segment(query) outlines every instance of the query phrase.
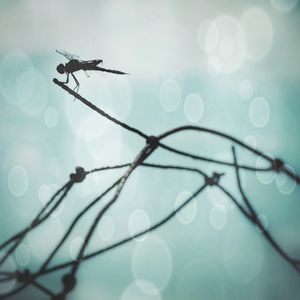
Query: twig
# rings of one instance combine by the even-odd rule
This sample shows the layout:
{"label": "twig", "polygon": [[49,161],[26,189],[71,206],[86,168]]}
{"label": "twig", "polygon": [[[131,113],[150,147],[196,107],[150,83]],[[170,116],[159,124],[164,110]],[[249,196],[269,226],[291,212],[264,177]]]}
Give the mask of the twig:
{"label": "twig", "polygon": [[[271,245],[296,271],[300,273],[300,260],[292,259],[275,240],[267,229],[263,226],[242,187],[239,170],[244,170],[252,172],[282,172],[299,184],[300,177],[289,170],[281,159],[272,159],[260,151],[251,147],[231,136],[216,130],[195,126],[184,126],[172,129],[156,137],[145,133],[114,118],[87,100],[55,78],[53,82],[102,116],[125,129],[136,134],[145,139],[146,145],[133,162],[119,165],[98,168],[87,171],[80,167],[76,167],[76,172],[70,175],[70,180],[54,194],[45,206],[27,227],[0,245],[0,250],[11,245],[0,261],[0,266],[10,254],[12,254],[25,236],[49,218],[67,196],[68,192],[75,183],[81,183],[88,174],[108,170],[127,168],[126,172],[109,187],[79,212],[70,225],[64,235],[57,244],[36,273],[30,273],[29,270],[12,272],[0,272],[0,282],[16,280],[20,283],[15,289],[5,294],[0,295],[0,300],[16,294],[31,284],[50,296],[54,300],[63,300],[76,285],[76,274],[82,262],[102,254],[127,243],[139,236],[159,228],[170,220],[193,199],[198,195],[208,186],[214,186],[220,189],[234,203],[247,219],[261,229],[264,237]],[[86,255],[86,249],[97,225],[103,216],[118,199],[126,182],[134,170],[140,166],[147,167],[191,172],[201,175],[205,182],[182,204],[154,225],[104,248],[99,249]],[[232,143],[233,162],[219,160],[183,151],[165,144],[161,141],[175,134],[186,131],[205,132],[224,139]],[[158,147],[178,155],[235,169],[237,185],[243,201],[243,205],[219,182],[223,174],[215,172],[210,178],[204,171],[199,169],[180,165],[167,165],[144,162]],[[65,242],[83,215],[111,191],[116,189],[111,199],[99,211],[89,228],[75,260],[69,261],[49,268],[49,264]],[[41,276],[63,269],[69,267],[70,271],[62,276],[63,289],[58,293],[54,293],[36,281]],[[260,168],[238,163],[234,144],[264,159],[270,165],[264,168]],[[62,196],[55,200],[60,194]]]}

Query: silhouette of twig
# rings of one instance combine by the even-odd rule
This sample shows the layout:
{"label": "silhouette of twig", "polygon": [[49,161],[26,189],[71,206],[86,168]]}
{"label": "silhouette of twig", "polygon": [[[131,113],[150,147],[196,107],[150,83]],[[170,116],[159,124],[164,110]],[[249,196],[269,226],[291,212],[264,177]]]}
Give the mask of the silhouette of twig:
{"label": "silhouette of twig", "polygon": [[247,207],[249,211],[248,214],[248,219],[253,223],[259,227],[265,237],[270,243],[273,247],[285,260],[289,262],[292,267],[298,272],[300,273],[300,268],[299,263],[298,261],[291,258],[290,257],[279,245],[274,239],[271,234],[267,231],[265,227],[260,220],[256,211],[252,205],[251,204],[242,187],[241,180],[239,172],[239,169],[237,165],[237,158],[236,151],[234,147],[232,147],[232,151],[233,155],[236,174],[237,185],[243,200]]}
{"label": "silhouette of twig", "polygon": [[[246,195],[241,183],[240,170],[251,172],[282,172],[299,185],[300,177],[289,170],[281,159],[273,159],[258,150],[251,147],[233,137],[222,132],[202,127],[192,126],[184,126],[173,129],[157,136],[149,135],[116,119],[105,112],[58,80],[54,79],[54,83],[60,87],[103,117],[144,139],[146,144],[137,156],[133,162],[112,166],[101,167],[86,171],[81,167],[77,167],[75,173],[70,174],[70,180],[54,194],[29,225],[0,245],[0,250],[6,250],[0,261],[0,267],[16,249],[20,243],[31,231],[35,230],[48,219],[51,214],[60,206],[74,185],[83,182],[89,174],[126,168],[126,172],[80,211],[75,217],[60,240],[36,272],[32,272],[27,269],[13,272],[0,272],[0,283],[15,280],[20,284],[14,289],[4,294],[0,294],[0,300],[18,293],[30,285],[34,286],[54,300],[63,299],[76,287],[76,275],[81,264],[85,261],[101,255],[131,241],[136,238],[161,227],[174,217],[179,211],[183,209],[208,186],[219,189],[234,203],[242,214],[252,223],[260,228],[264,237],[279,255],[291,265],[300,274],[300,261],[292,258],[276,241],[270,232],[261,222],[255,209]],[[105,214],[119,198],[124,186],[133,172],[139,167],[186,172],[190,172],[201,176],[203,183],[183,203],[152,226],[103,248],[98,249],[90,253],[85,253],[97,226]],[[183,151],[164,143],[163,139],[185,131],[193,131],[210,134],[226,140],[232,143],[232,149],[233,161],[224,161]],[[224,173],[214,172],[211,176],[201,169],[182,165],[173,165],[150,163],[145,161],[159,148],[187,158],[224,166],[235,169],[236,182],[241,198],[241,202],[221,183]],[[83,216],[110,192],[113,192],[113,196],[97,213],[85,236],[82,244],[75,259],[49,267],[49,265]],[[62,277],[62,289],[58,292],[53,292],[37,281],[40,277],[66,268],[70,269]],[[236,151],[237,146],[250,152],[266,161],[269,165],[263,168],[244,164],[238,162]]]}

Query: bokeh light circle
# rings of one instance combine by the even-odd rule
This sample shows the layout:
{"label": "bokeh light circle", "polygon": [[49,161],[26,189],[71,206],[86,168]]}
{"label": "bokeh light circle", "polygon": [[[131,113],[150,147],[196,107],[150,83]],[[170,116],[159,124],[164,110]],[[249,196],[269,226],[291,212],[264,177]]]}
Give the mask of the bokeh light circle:
{"label": "bokeh light circle", "polygon": [[258,128],[261,128],[265,126],[269,120],[270,114],[270,110],[269,105],[265,98],[264,98],[260,96],[255,98],[251,101],[249,108],[249,118],[252,125]]}
{"label": "bokeh light circle", "polygon": [[44,120],[47,127],[52,128],[56,126],[58,121],[58,113],[55,107],[49,107],[45,112],[44,116]]}
{"label": "bokeh light circle", "polygon": [[[192,223],[195,218],[197,214],[197,203],[195,199],[193,199],[183,208],[178,212],[177,211],[176,216],[177,220],[183,224],[188,224]],[[175,205],[174,209],[176,209],[183,204],[186,200],[192,196],[192,193],[187,191],[182,191],[177,197],[175,201]]]}
{"label": "bokeh light circle", "polygon": [[[79,124],[76,126],[74,122],[74,128],[76,131],[76,137],[78,137],[74,142],[74,153],[77,165],[85,166],[86,169],[92,169],[96,166],[101,166],[110,165],[121,163],[121,160],[124,159],[124,146],[122,143],[122,128],[115,126],[111,126],[108,120],[101,118],[96,114],[92,112],[93,113],[86,116],[79,117]],[[113,176],[113,174],[106,176],[98,176],[98,184],[105,184],[104,180],[108,180],[108,176]]]}
{"label": "bokeh light circle", "polygon": [[184,109],[185,117],[186,117],[188,121],[193,122],[191,123],[199,122],[202,117],[204,110],[204,104],[202,98],[197,94],[190,94],[186,99],[184,105]]}
{"label": "bokeh light circle", "polygon": [[159,100],[161,105],[164,110],[168,112],[172,112],[176,110],[179,106],[181,101],[181,89],[179,83],[174,79],[167,79],[161,84],[159,92]]}
{"label": "bokeh light circle", "polygon": [[250,100],[253,96],[253,87],[251,81],[247,80],[242,80],[244,81],[241,81],[238,87],[238,91],[239,95],[242,100]]}
{"label": "bokeh light circle", "polygon": [[27,266],[31,259],[31,251],[29,247],[25,243],[21,243],[17,248],[15,252],[15,260],[17,264],[21,267],[23,267]]}
{"label": "bokeh light circle", "polygon": [[272,23],[270,19],[264,10],[258,7],[248,9],[242,16],[241,19],[241,23],[243,27],[245,33],[247,44],[247,57],[252,60],[256,61],[260,60],[266,56],[269,52],[272,46],[273,38],[273,27]]}
{"label": "bokeh light circle", "polygon": [[204,20],[200,25],[198,29],[197,36],[198,43],[200,47],[203,51],[209,52],[213,50],[217,45],[217,44],[219,37],[219,33],[217,28],[215,24],[209,20]]}
{"label": "bokeh light circle", "polygon": [[231,39],[228,37],[223,37],[222,39],[221,37],[219,44],[220,42],[219,48],[220,56],[223,58],[228,59],[232,57],[234,53],[234,45],[232,39]]}
{"label": "bokeh light circle", "polygon": [[209,218],[210,222],[213,227],[214,228],[218,230],[222,229],[226,226],[227,220],[227,212],[224,206],[219,204],[215,205],[213,205],[211,209],[209,214]]}
{"label": "bokeh light circle", "polygon": [[49,197],[50,195],[50,189],[48,185],[44,184],[43,184],[39,187],[38,192],[38,198],[44,206],[50,199]]}
{"label": "bokeh light circle", "polygon": [[232,73],[237,70],[238,70],[244,60],[246,53],[246,42],[244,32],[239,20],[229,15],[220,15],[214,22],[215,25],[219,34],[218,42],[216,46],[212,51],[208,53],[208,70],[211,75],[218,75],[219,73],[228,74]]}
{"label": "bokeh light circle", "polygon": [[160,291],[164,289],[168,283],[170,279],[172,272],[172,255],[166,243],[160,238],[154,235],[150,235],[144,240],[139,242],[136,246],[133,253],[132,260],[132,272],[135,279],[139,281],[139,285],[141,289],[147,293],[149,293],[148,287],[142,284],[140,284],[140,280],[149,282],[156,286]]}
{"label": "bokeh light circle", "polygon": [[[128,228],[130,236],[134,236],[135,234],[139,232],[150,228],[150,220],[148,215],[145,211],[140,209],[135,209],[131,214],[129,218],[128,224]],[[147,234],[145,234],[143,235],[134,239],[141,241],[144,240],[147,236]]]}
{"label": "bokeh light circle", "polygon": [[[51,217],[55,217],[53,218],[60,216],[63,211],[65,206],[65,202],[63,202],[59,204],[58,207],[56,207],[54,211],[51,213]],[[52,195],[54,194],[53,192]]]}
{"label": "bokeh light circle", "polygon": [[[297,184],[296,181],[289,177],[284,173],[283,172],[279,172],[277,173],[276,174],[276,185],[279,191],[284,195],[288,195],[292,193],[295,189]],[[285,169],[286,167],[292,174],[296,175],[296,173],[292,166],[288,165],[285,165]]]}
{"label": "bokeh light circle", "polygon": [[208,71],[211,76],[215,76],[219,75],[222,71],[222,65],[220,59],[216,56],[211,56],[208,61]]}
{"label": "bokeh light circle", "polygon": [[27,191],[29,183],[29,178],[27,172],[25,168],[19,165],[17,165],[12,168],[9,172],[8,177],[8,186],[10,191],[14,196],[19,197],[23,195]]}
{"label": "bokeh light circle", "polygon": [[[265,171],[261,171],[257,170],[256,172],[256,176],[259,181],[263,184],[270,184],[275,178],[275,174],[273,170]],[[265,159],[263,157],[259,156],[256,161],[256,168],[259,169],[265,168],[269,168],[271,163]],[[272,155],[268,153],[264,153],[264,154],[273,159],[274,159]]]}
{"label": "bokeh light circle", "polygon": [[65,106],[65,111],[66,117],[71,128],[76,136],[77,137],[82,140],[89,141],[98,138],[103,135],[107,128],[108,124],[101,118],[96,114],[90,111],[91,110],[82,109],[82,107],[78,101],[73,102],[67,99]]}

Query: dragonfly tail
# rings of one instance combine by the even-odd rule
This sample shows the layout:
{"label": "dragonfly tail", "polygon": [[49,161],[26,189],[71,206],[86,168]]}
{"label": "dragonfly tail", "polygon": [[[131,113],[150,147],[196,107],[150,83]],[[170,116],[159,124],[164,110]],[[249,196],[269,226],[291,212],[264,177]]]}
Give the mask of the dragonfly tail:
{"label": "dragonfly tail", "polygon": [[122,72],[122,71],[107,69],[99,67],[95,68],[95,70],[97,70],[105,72],[117,74],[122,75],[128,75],[129,73]]}

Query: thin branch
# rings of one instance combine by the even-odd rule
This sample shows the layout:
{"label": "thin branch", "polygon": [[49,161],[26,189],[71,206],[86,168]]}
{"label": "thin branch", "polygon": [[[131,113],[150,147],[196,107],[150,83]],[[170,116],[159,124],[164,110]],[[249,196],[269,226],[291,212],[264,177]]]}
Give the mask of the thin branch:
{"label": "thin branch", "polygon": [[149,137],[145,134],[145,133],[120,121],[111,116],[84,98],[64,84],[56,79],[53,79],[53,82],[59,86],[77,99],[104,117],[108,119],[114,123],[130,131],[135,133],[140,136],[146,139]]}
{"label": "thin branch", "polygon": [[42,273],[46,268],[54,256],[66,240],[71,233],[77,223],[84,214],[97,203],[108,193],[120,182],[121,178],[116,181],[99,196],[81,211],[75,218],[72,222],[68,229],[60,241],[45,261],[41,267],[38,273]]}
{"label": "thin branch", "polygon": [[255,224],[261,229],[262,233],[264,236],[275,250],[295,269],[298,273],[300,273],[300,269],[298,265],[298,261],[291,258],[275,240],[272,236],[270,232],[264,226],[258,217],[258,215],[255,210],[253,206],[251,205],[249,200],[245,194],[244,190],[243,190],[239,173],[239,169],[237,165],[237,157],[236,152],[234,146],[232,146],[232,151],[234,160],[236,175],[237,183],[241,196],[249,210],[251,215],[250,221]]}
{"label": "thin branch", "polygon": [[[203,184],[190,196],[184,202],[165,217],[161,220],[150,227],[139,232],[129,237],[123,239],[111,245],[101,249],[94,251],[91,253],[84,256],[82,260],[87,260],[92,258],[96,256],[99,256],[110,250],[117,248],[149,232],[156,230],[169,221],[180,211],[183,209],[197,196],[207,187],[207,184]],[[48,274],[68,267],[72,265],[74,261],[68,261],[70,262],[63,263],[49,268],[45,270],[43,274],[39,274],[39,276],[47,275]]]}
{"label": "thin branch", "polygon": [[[147,145],[143,149],[134,161],[130,163],[93,169],[87,172],[81,167],[76,167],[76,173],[70,175],[70,181],[55,193],[45,206],[33,220],[30,225],[0,245],[0,250],[7,246],[13,244],[2,258],[0,264],[14,251],[25,236],[48,218],[58,207],[66,197],[74,183],[81,183],[88,174],[108,170],[127,168],[125,173],[109,187],[78,213],[63,236],[43,263],[38,272],[32,274],[27,270],[23,272],[17,271],[13,273],[5,272],[0,272],[0,282],[16,280],[21,284],[9,293],[0,295],[0,300],[19,292],[31,284],[54,299],[65,299],[66,295],[76,286],[76,273],[81,263],[86,260],[104,253],[129,242],[135,238],[154,230],[165,224],[170,220],[194,198],[203,191],[206,186],[214,186],[218,188],[232,200],[245,217],[262,230],[264,236],[281,256],[292,265],[295,270],[300,273],[300,261],[291,258],[274,239],[269,231],[264,228],[248,198],[243,191],[239,171],[241,169],[253,172],[282,172],[299,184],[300,176],[291,172],[281,159],[272,159],[260,151],[251,147],[231,136],[216,130],[195,126],[184,126],[172,129],[158,136],[149,136],[141,131],[114,118],[87,100],[55,78],[53,82],[102,116],[125,129],[138,135],[145,139]],[[203,176],[205,183],[181,205],[156,224],[133,235],[104,248],[97,250],[89,254],[84,254],[97,225],[103,216],[118,199],[126,182],[134,170],[139,166],[155,168],[193,172]],[[190,131],[205,132],[222,138],[262,158],[270,164],[264,168],[259,168],[243,164],[238,164],[234,146],[232,150],[234,163],[198,155],[180,150],[162,143],[163,139],[183,131]],[[226,189],[218,182],[223,174],[214,172],[211,178],[200,169],[178,165],[167,165],[144,162],[159,147],[175,154],[186,157],[219,165],[230,167],[235,169],[237,183],[244,205],[243,205]],[[112,198],[101,208],[90,226],[75,260],[51,267],[49,265],[83,215],[113,189],[116,189]],[[55,294],[35,280],[39,277],[67,267],[72,269],[62,277],[63,289],[60,293]],[[55,199],[62,192],[61,196],[56,200]]]}

